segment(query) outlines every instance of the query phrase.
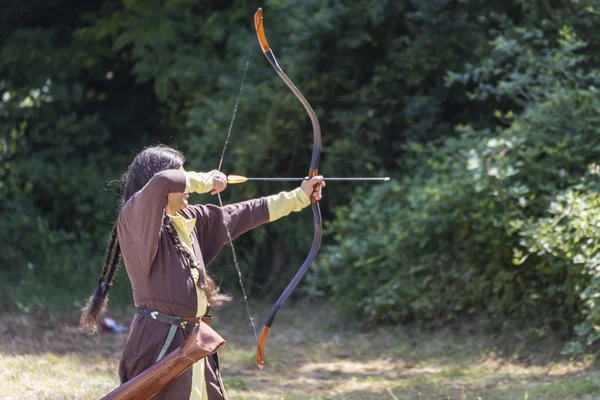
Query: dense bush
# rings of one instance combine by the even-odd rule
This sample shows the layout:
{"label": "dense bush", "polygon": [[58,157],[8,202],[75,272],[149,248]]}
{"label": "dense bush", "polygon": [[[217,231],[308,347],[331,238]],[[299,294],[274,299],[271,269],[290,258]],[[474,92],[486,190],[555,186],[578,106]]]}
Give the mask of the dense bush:
{"label": "dense bush", "polygon": [[599,72],[587,66],[589,59],[583,54],[586,46],[569,28],[562,29],[557,39],[536,30],[513,28],[494,39],[492,55],[476,65],[467,65],[464,72],[447,74],[448,86],[467,85],[469,98],[476,102],[495,101],[498,105],[496,125],[488,127],[457,126],[457,136],[426,145],[413,144],[406,147],[412,156],[404,168],[414,172],[388,187],[380,187],[364,198],[358,196],[351,206],[338,210],[335,227],[338,244],[329,248],[329,262],[321,264],[321,273],[336,298],[347,310],[358,310],[374,320],[397,322],[415,319],[452,319],[462,314],[484,313],[499,321],[510,318],[569,326],[587,316],[587,323],[578,330],[586,335],[597,318],[593,286],[597,284],[598,248],[597,168],[594,163],[599,155],[600,115]]}

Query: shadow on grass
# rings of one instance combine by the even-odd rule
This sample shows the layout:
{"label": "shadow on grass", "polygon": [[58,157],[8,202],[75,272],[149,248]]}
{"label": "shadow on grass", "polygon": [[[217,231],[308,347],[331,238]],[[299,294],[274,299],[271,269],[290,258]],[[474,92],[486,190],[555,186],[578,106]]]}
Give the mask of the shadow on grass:
{"label": "shadow on grass", "polygon": [[[93,335],[84,333],[79,330],[79,311],[57,313],[56,314],[10,315],[4,314],[0,315],[0,355],[8,356],[13,355],[34,355],[45,354],[64,355],[68,354],[95,355],[102,357],[119,359],[122,348],[127,338],[127,333],[118,334],[100,331]],[[133,314],[133,308],[123,308],[115,307],[115,310],[108,315],[127,327]]]}

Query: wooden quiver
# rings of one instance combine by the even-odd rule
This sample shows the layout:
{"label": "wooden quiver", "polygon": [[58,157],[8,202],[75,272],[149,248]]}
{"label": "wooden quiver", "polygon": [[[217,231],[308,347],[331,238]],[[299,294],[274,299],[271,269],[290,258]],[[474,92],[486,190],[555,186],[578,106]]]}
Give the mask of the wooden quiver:
{"label": "wooden quiver", "polygon": [[204,322],[200,321],[198,325],[188,338],[184,344],[169,354],[160,361],[131,380],[120,386],[101,399],[104,400],[125,400],[142,399],[146,400],[151,398],[159,392],[173,380],[184,372],[196,362],[216,352],[220,347],[224,346],[226,342],[220,335]]}

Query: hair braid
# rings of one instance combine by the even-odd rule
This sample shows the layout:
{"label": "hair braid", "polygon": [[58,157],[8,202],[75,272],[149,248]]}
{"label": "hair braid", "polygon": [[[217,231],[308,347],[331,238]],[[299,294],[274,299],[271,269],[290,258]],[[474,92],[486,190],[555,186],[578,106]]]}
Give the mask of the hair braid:
{"label": "hair braid", "polygon": [[116,271],[119,264],[121,254],[120,247],[117,236],[117,226],[115,222],[112,230],[107,248],[105,260],[101,275],[98,280],[98,284],[94,293],[88,300],[85,307],[82,310],[82,314],[80,320],[80,329],[92,333],[96,331],[99,318],[107,309],[108,295]]}
{"label": "hair braid", "polygon": [[113,256],[115,244],[117,243],[116,223],[115,223],[111,232],[109,239],[109,243],[106,251],[105,260],[102,271],[100,276],[102,277],[106,276],[111,261]]}
{"label": "hair braid", "polygon": [[190,267],[195,268],[199,272],[198,287],[204,291],[211,306],[217,307],[226,302],[230,301],[231,297],[222,293],[220,293],[218,288],[212,279],[207,273],[205,268],[200,266],[194,259],[188,250],[183,246],[179,237],[170,218],[165,213],[164,217],[163,224],[176,249],[180,252],[189,263]]}
{"label": "hair braid", "polygon": [[121,254],[120,247],[120,243],[115,238],[115,245],[114,249],[113,256],[110,262],[110,266],[108,270],[105,278],[106,292],[108,292],[112,286],[112,284],[114,277],[119,265]]}

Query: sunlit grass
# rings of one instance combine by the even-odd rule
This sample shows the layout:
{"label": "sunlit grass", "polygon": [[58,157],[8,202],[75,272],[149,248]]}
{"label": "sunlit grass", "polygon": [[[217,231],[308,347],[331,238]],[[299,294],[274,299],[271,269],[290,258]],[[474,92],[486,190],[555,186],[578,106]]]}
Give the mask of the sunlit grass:
{"label": "sunlit grass", "polygon": [[[229,341],[221,353],[225,382],[232,399],[295,400],[438,399],[535,399],[566,400],[597,399],[600,393],[600,371],[594,364],[594,356],[574,362],[560,357],[561,343],[550,338],[540,338],[522,333],[499,336],[489,334],[456,332],[446,329],[431,333],[414,327],[389,327],[367,330],[335,320],[335,311],[329,308],[304,305],[282,309],[267,343],[265,368],[261,371],[254,366],[255,344],[244,309],[230,308],[218,312],[214,327]],[[76,315],[58,318],[52,324],[29,317],[0,317],[0,399],[98,399],[118,385],[117,369],[121,350],[126,339],[126,334],[101,334],[90,336],[79,333],[76,328]],[[126,325],[131,313],[110,315]],[[259,307],[258,315],[267,314],[267,309]]]}
{"label": "sunlit grass", "polygon": [[78,354],[58,356],[48,353],[44,354],[7,357],[9,356],[0,356],[0,380],[4,383],[0,387],[0,398],[5,399],[12,398],[16,399],[33,398],[48,399],[53,398],[70,399],[99,398],[96,394],[107,393],[118,384],[118,379],[115,375],[114,363],[96,359],[93,355],[90,360]]}

